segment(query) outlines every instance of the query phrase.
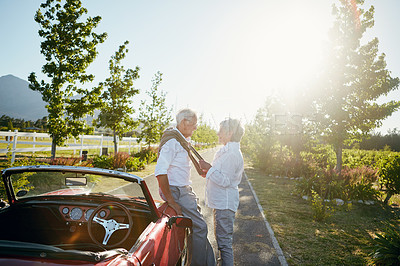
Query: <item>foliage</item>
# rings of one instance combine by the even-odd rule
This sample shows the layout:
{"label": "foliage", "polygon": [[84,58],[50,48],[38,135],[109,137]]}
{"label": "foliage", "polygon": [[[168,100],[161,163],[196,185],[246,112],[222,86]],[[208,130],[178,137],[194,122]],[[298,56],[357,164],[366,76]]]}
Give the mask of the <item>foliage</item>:
{"label": "foliage", "polygon": [[203,121],[202,117],[200,117],[197,128],[194,132],[191,138],[191,140],[197,143],[199,143],[203,145],[206,144],[217,144],[218,140],[218,137],[216,131]]}
{"label": "foliage", "polygon": [[145,92],[150,98],[150,103],[146,105],[146,101],[142,101],[141,104],[138,119],[142,127],[140,132],[138,136],[138,143],[144,139],[148,147],[152,144],[158,143],[159,142],[164,131],[168,126],[172,120],[172,115],[171,117],[172,108],[168,109],[165,102],[166,100],[166,93],[161,90],[159,92],[159,86],[162,80],[162,73],[157,72],[153,80],[153,84],[150,90]]}
{"label": "foliage", "polygon": [[316,192],[312,190],[312,197],[311,204],[313,215],[314,220],[319,222],[324,220],[331,216],[333,209],[326,205],[326,204],[319,194]]}
{"label": "foliage", "polygon": [[294,180],[269,176],[258,170],[246,167],[246,174],[254,189],[267,217],[269,223],[275,234],[289,265],[372,265],[370,251],[372,235],[383,231],[381,220],[392,220],[397,221],[400,209],[394,206],[383,208],[381,204],[368,205],[362,204],[355,204],[350,208],[335,207],[334,213],[324,222],[314,222],[310,203],[291,193],[295,184]]}
{"label": "foliage", "polygon": [[390,197],[396,194],[400,194],[400,154],[390,154],[390,155],[381,159],[378,164],[379,166],[378,174],[379,176],[379,182],[386,191],[387,195],[384,201],[386,205],[389,201]]}
{"label": "foliage", "polygon": [[[381,104],[376,103],[376,99],[398,88],[399,79],[390,77],[390,71],[386,69],[385,54],[378,55],[378,40],[377,37],[361,46],[361,39],[366,31],[374,25],[374,7],[366,10],[359,7],[355,9],[351,7],[350,1],[342,0],[340,6],[333,5],[333,14],[337,17],[329,34],[329,40],[325,47],[326,67],[321,69],[320,78],[316,81],[315,90],[312,94],[315,98],[315,111],[317,115],[316,124],[321,134],[327,142],[333,145],[337,157],[336,168],[340,173],[342,165],[342,149],[346,143],[355,139],[360,140],[362,135],[381,124],[382,120],[389,116],[400,107],[400,101],[392,101]],[[356,2],[363,4],[364,0]],[[359,15],[355,18],[355,12]]]}
{"label": "foliage", "polygon": [[72,166],[79,165],[81,161],[81,158],[79,157],[57,157],[59,158],[54,158],[52,159],[50,164],[53,165],[59,165]]}
{"label": "foliage", "polygon": [[41,52],[45,57],[47,63],[43,66],[42,71],[50,79],[47,83],[43,80],[39,82],[33,71],[28,78],[32,90],[41,92],[43,100],[47,103],[46,107],[49,115],[47,122],[48,130],[52,138],[52,157],[55,158],[56,146],[63,145],[69,136],[78,137],[79,134],[88,132],[90,129],[83,118],[89,114],[93,114],[94,109],[99,107],[98,97],[100,93],[100,88],[90,89],[83,88],[83,84],[94,80],[94,75],[87,74],[86,70],[93,61],[97,55],[96,46],[106,40],[106,33],[98,34],[93,32],[101,20],[101,16],[89,17],[84,22],[81,17],[88,12],[82,5],[80,0],[49,0],[41,4],[35,15],[35,21],[40,24],[39,36],[45,39],[41,44]]}
{"label": "foliage", "polygon": [[157,160],[158,152],[156,148],[150,147],[145,147],[147,148],[143,148],[138,152],[133,154],[133,157],[135,157],[139,158],[139,160],[149,164]]}
{"label": "foliage", "polygon": [[143,170],[145,167],[145,161],[141,161],[140,158],[136,157],[129,157],[125,164],[127,171],[136,171]]}
{"label": "foliage", "polygon": [[[24,190],[28,190],[32,188],[32,184],[30,184],[28,177],[32,175],[32,173],[24,173],[17,176],[20,178],[14,178],[12,181],[12,185],[15,191],[18,191],[24,189]],[[7,162],[5,166],[5,168],[20,166],[37,165],[41,165],[46,164],[41,162],[37,162],[35,157],[24,158],[20,160],[15,160],[14,163],[11,163],[11,153],[7,153]],[[0,185],[0,199],[4,199],[8,196],[6,196],[5,187],[3,181],[4,180],[1,180]]]}
{"label": "foliage", "polygon": [[126,162],[128,161],[129,157],[129,153],[125,152],[117,152],[119,153],[115,153],[115,155],[113,157],[113,169],[122,169],[126,168]]}
{"label": "foliage", "polygon": [[144,169],[146,161],[140,160],[140,158],[136,157],[131,157],[128,153],[124,152],[119,152],[112,156],[108,156],[104,155],[100,156],[95,156],[93,159],[93,166],[98,168],[109,169],[121,169],[121,168],[127,171],[136,171]]}
{"label": "foliage", "polygon": [[385,224],[386,228],[382,234],[377,234],[377,237],[373,241],[374,247],[373,245],[373,250],[372,254],[373,260],[376,265],[400,265],[400,228],[398,223],[392,222],[386,222]]}
{"label": "foliage", "polygon": [[102,156],[96,155],[93,159],[93,166],[99,168],[108,169],[112,169],[114,164],[114,160],[113,157],[105,155],[100,155]]}
{"label": "foliage", "polygon": [[366,150],[382,150],[386,148],[384,147],[390,147],[391,150],[395,151],[400,152],[400,131],[396,128],[392,130],[391,130],[385,135],[381,135],[381,133],[377,133],[369,135],[363,138],[361,142],[360,143],[360,148]]}
{"label": "foliage", "polygon": [[241,142],[241,148],[244,154],[246,154],[255,166],[265,171],[268,171],[272,164],[273,160],[273,153],[278,149],[276,140],[274,136],[274,119],[273,114],[279,112],[276,110],[280,108],[280,104],[276,98],[271,97],[266,100],[264,107],[258,109],[254,121],[246,126],[244,135]]}
{"label": "foliage", "polygon": [[47,117],[44,117],[35,121],[26,120],[19,118],[13,118],[6,115],[2,115],[0,118],[0,127],[4,129],[1,130],[11,130],[18,129],[18,131],[24,131],[24,128],[28,126],[28,124],[35,127],[39,128],[43,131],[47,129]]}
{"label": "foliage", "polygon": [[365,166],[352,169],[345,167],[340,176],[333,169],[311,168],[314,174],[306,176],[296,182],[295,192],[300,195],[305,195],[312,196],[312,191],[314,191],[320,195],[324,199],[329,199],[331,200],[337,198],[341,199],[345,201],[352,200],[377,200],[381,193],[375,189],[374,185],[377,178],[377,170]]}
{"label": "foliage", "polygon": [[102,105],[96,124],[97,126],[112,129],[114,136],[114,151],[117,152],[117,141],[116,136],[122,137],[124,133],[129,131],[138,126],[138,123],[130,116],[136,111],[132,106],[132,97],[140,92],[133,85],[134,80],[139,79],[139,67],[136,67],[135,70],[129,69],[125,70],[120,61],[125,58],[128,51],[126,47],[129,43],[127,40],[123,45],[119,46],[119,50],[115,52],[115,54],[109,61],[110,76],[104,82],[100,83],[100,88],[106,87],[101,96]]}

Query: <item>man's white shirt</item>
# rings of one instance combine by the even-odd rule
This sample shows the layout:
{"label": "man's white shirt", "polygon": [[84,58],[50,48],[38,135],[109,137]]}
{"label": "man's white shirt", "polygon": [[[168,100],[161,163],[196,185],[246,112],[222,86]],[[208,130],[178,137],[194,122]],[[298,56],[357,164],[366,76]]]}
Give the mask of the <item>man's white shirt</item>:
{"label": "man's white shirt", "polygon": [[[189,157],[187,152],[175,138],[169,140],[162,146],[155,170],[155,176],[164,175],[166,174],[168,177],[169,185],[174,186],[186,186],[191,184],[190,175],[191,166]],[[173,129],[183,136],[180,131],[175,128]]]}

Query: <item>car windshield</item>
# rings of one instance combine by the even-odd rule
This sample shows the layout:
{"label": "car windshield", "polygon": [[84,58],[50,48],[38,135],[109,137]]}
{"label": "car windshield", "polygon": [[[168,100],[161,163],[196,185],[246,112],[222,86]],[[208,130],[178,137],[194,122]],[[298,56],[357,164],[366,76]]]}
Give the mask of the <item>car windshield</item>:
{"label": "car windshield", "polygon": [[120,199],[140,198],[144,198],[142,190],[139,184],[135,182],[131,182],[120,178],[94,174],[87,174],[68,172],[27,172],[10,175],[10,179],[17,199],[39,196],[63,196],[80,195],[116,197]]}

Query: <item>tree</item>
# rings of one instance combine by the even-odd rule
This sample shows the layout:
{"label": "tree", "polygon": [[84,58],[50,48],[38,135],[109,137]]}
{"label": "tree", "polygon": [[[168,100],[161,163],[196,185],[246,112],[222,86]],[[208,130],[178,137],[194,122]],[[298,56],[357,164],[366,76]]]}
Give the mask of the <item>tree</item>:
{"label": "tree", "polygon": [[[400,101],[392,101],[381,104],[376,104],[376,99],[399,87],[399,79],[390,77],[391,72],[386,69],[385,54],[378,55],[378,39],[376,38],[361,46],[361,39],[366,30],[374,25],[373,15],[375,10],[372,5],[369,10],[358,9],[355,1],[341,0],[339,6],[333,5],[333,11],[336,19],[330,32],[325,54],[328,55],[326,67],[322,71],[315,93],[316,97],[315,110],[319,118],[317,123],[321,133],[329,144],[333,145],[336,155],[336,171],[340,174],[342,166],[342,151],[344,144],[353,140],[357,140],[374,128],[380,125],[382,120],[389,116],[400,107]],[[360,6],[365,2],[362,0],[356,0]]]}
{"label": "tree", "polygon": [[172,120],[171,111],[172,113],[172,108],[168,109],[165,104],[166,98],[166,93],[158,88],[162,80],[162,73],[157,72],[152,82],[153,84],[150,90],[145,92],[150,98],[150,103],[146,105],[146,101],[142,101],[141,104],[138,119],[142,126],[141,131],[138,137],[139,141],[145,140],[147,146],[149,147],[153,143],[158,143],[160,140],[164,130],[165,130]]}
{"label": "tree", "polygon": [[117,141],[117,136],[122,137],[124,133],[129,131],[138,126],[138,123],[130,116],[136,111],[132,106],[131,108],[132,102],[131,98],[135,95],[139,93],[139,90],[133,87],[133,81],[139,78],[139,67],[136,67],[135,70],[129,69],[126,70],[121,64],[121,60],[125,58],[128,51],[126,47],[130,42],[126,41],[119,48],[111,58],[109,62],[110,77],[105,80],[106,81],[99,84],[101,88],[106,88],[102,93],[101,98],[103,106],[101,108],[100,113],[96,122],[97,126],[111,129],[113,131],[114,141],[114,150],[116,154],[118,152]]}
{"label": "tree", "polygon": [[51,81],[45,82],[44,80],[38,81],[35,73],[33,71],[28,78],[32,90],[38,91],[42,94],[42,98],[47,104],[48,116],[47,127],[52,139],[52,158],[56,157],[56,145],[63,145],[69,136],[77,137],[82,133],[87,132],[90,128],[83,119],[87,115],[92,115],[94,110],[99,107],[98,97],[101,93],[100,88],[90,89],[83,88],[83,84],[94,80],[94,75],[86,73],[86,69],[93,61],[97,54],[96,47],[99,43],[103,43],[107,36],[107,33],[97,34],[93,32],[101,20],[101,16],[89,17],[84,22],[82,16],[88,12],[81,4],[80,0],[49,0],[41,4],[35,15],[35,21],[40,24],[39,36],[45,39],[41,44],[41,52],[45,57],[47,63],[43,66],[42,71]]}
{"label": "tree", "polygon": [[265,171],[271,171],[271,167],[273,164],[273,155],[275,152],[277,140],[275,126],[274,115],[278,113],[282,113],[282,104],[279,99],[274,96],[271,96],[267,98],[263,107],[258,109],[254,121],[246,126],[245,134],[241,142],[242,151],[250,157],[255,166]]}
{"label": "tree", "polygon": [[218,142],[218,136],[216,131],[203,121],[202,116],[200,116],[197,128],[194,132],[191,138],[191,140],[192,140],[198,143],[215,144]]}

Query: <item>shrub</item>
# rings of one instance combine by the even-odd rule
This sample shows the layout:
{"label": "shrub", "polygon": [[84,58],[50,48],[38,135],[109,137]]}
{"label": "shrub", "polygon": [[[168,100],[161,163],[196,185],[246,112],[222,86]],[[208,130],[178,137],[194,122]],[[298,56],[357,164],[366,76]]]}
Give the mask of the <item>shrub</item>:
{"label": "shrub", "polygon": [[118,169],[127,167],[126,166],[126,162],[127,162],[129,158],[129,154],[126,152],[118,152],[112,157],[113,163],[113,169]]}
{"label": "shrub", "polygon": [[380,186],[385,188],[387,195],[384,201],[385,204],[387,204],[392,195],[399,194],[400,192],[400,155],[396,154],[390,154],[389,156],[381,159],[378,164],[379,168],[378,172],[379,178],[379,183],[382,185]]}
{"label": "shrub", "polygon": [[136,171],[141,170],[145,168],[145,162],[140,160],[138,157],[129,157],[127,161],[126,162],[126,167],[127,171]]}
{"label": "shrub", "polygon": [[114,162],[113,157],[110,157],[106,155],[104,155],[98,156],[98,155],[93,158],[93,166],[99,168],[108,169],[112,169],[113,167]]}
{"label": "shrub", "polygon": [[322,221],[326,219],[331,216],[332,211],[333,213],[333,208],[326,206],[326,204],[325,202],[318,193],[312,190],[312,198],[311,205],[313,213],[313,217],[315,221]]}
{"label": "shrub", "polygon": [[393,223],[387,223],[385,231],[383,234],[377,234],[377,237],[373,241],[374,247],[373,245],[373,250],[372,254],[371,254],[376,265],[400,265],[400,229],[398,224]]}
{"label": "shrub", "polygon": [[79,165],[81,162],[81,158],[79,157],[58,157],[60,158],[55,158],[51,159],[50,164],[53,165],[61,165],[70,166]]}
{"label": "shrub", "polygon": [[377,170],[367,166],[361,166],[355,168],[343,167],[342,172],[342,176],[345,180],[347,184],[354,184],[358,183],[362,181],[364,183],[373,183],[377,181],[378,177]]}
{"label": "shrub", "polygon": [[133,154],[133,157],[139,158],[139,160],[144,162],[148,164],[152,163],[152,162],[157,160],[158,153],[157,148],[149,147],[145,147],[147,148],[143,148],[138,152]]}

